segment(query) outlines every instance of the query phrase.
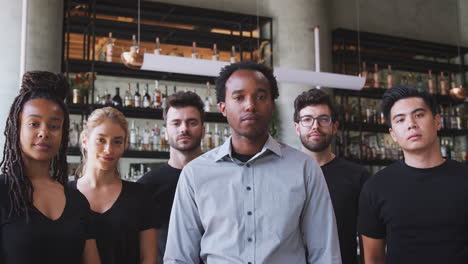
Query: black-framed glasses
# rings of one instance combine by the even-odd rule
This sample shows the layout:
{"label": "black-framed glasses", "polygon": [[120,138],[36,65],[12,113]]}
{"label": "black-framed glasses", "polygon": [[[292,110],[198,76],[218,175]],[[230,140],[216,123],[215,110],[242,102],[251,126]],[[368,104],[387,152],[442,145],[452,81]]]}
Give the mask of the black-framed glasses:
{"label": "black-framed glasses", "polygon": [[316,119],[317,121],[319,126],[323,127],[327,127],[331,125],[332,121],[332,119],[330,116],[324,115],[325,116],[320,116],[316,118],[310,116],[306,116],[300,117],[299,123],[303,126],[306,127],[310,127],[314,125]]}

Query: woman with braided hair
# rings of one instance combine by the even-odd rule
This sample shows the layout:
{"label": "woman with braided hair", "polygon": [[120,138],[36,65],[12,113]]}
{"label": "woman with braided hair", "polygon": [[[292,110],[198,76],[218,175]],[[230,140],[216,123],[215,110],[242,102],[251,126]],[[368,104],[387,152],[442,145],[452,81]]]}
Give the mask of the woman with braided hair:
{"label": "woman with braided hair", "polygon": [[93,231],[89,204],[84,196],[78,192],[67,187],[67,167],[66,154],[68,142],[69,116],[64,100],[69,91],[67,81],[63,75],[47,72],[38,71],[26,73],[23,77],[21,88],[11,107],[4,133],[6,142],[4,147],[3,158],[0,164],[2,175],[0,181],[0,263],[8,264],[53,263],[89,264],[100,263]]}

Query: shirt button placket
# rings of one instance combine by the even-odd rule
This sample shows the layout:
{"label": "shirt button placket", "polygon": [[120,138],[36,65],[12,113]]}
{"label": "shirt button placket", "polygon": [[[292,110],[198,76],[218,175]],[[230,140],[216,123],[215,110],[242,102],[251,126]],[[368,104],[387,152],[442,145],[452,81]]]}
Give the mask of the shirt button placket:
{"label": "shirt button placket", "polygon": [[246,192],[247,201],[245,209],[246,209],[245,215],[246,221],[246,241],[247,245],[246,247],[248,252],[246,255],[248,264],[253,264],[255,256],[255,220],[253,212],[254,212],[255,199],[254,194],[254,176],[252,166],[249,164],[245,164],[244,168],[247,181]]}

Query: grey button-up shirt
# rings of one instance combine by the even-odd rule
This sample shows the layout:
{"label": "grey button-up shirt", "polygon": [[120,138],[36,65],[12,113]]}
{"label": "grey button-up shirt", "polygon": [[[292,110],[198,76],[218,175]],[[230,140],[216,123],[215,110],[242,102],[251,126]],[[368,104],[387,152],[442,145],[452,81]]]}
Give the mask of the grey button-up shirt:
{"label": "grey button-up shirt", "polygon": [[262,150],[244,164],[232,157],[231,140],[227,140],[223,145],[202,155],[185,166],[179,179],[170,220],[168,238],[164,259],[164,263],[199,263],[200,259],[209,264],[241,263],[246,264],[262,263],[275,264],[328,264],[341,263],[340,252],[335,218],[327,186],[319,165],[304,153],[280,143],[269,137]]}

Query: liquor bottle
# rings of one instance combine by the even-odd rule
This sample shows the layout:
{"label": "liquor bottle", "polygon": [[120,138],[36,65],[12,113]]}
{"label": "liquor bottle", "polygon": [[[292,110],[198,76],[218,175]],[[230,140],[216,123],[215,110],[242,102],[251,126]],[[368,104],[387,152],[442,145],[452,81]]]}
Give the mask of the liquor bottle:
{"label": "liquor bottle", "polygon": [[440,148],[442,157],[447,159],[448,157],[448,153],[449,153],[447,144],[445,139],[443,139],[441,140],[441,144]]}
{"label": "liquor bottle", "polygon": [[173,89],[173,94],[177,92],[177,88],[174,84]]}
{"label": "liquor bottle", "polygon": [[166,127],[164,124],[163,127],[161,131],[160,140],[160,145],[161,151],[168,151],[168,148],[166,136],[167,130],[166,132]]}
{"label": "liquor bottle", "polygon": [[223,142],[225,142],[229,139],[230,135],[229,131],[227,126],[225,126],[223,130]]}
{"label": "liquor bottle", "polygon": [[454,143],[452,139],[448,139],[447,142],[448,146],[447,148],[449,159],[455,159],[456,155],[456,152],[454,147]]}
{"label": "liquor bottle", "polygon": [[445,123],[446,123],[444,110],[442,106],[440,106],[440,111],[441,121],[440,119],[441,125],[441,129],[445,129],[446,125],[445,127]]}
{"label": "liquor bottle", "polygon": [[424,91],[424,87],[422,79],[422,76],[419,74],[417,74],[416,79],[416,89],[421,92]]}
{"label": "liquor bottle", "polygon": [[451,122],[448,109],[446,108],[445,107],[443,114],[445,117],[444,119],[445,123],[445,129],[451,129]]}
{"label": "liquor bottle", "polygon": [[434,80],[432,74],[432,70],[429,70],[428,73],[428,89],[430,94],[436,94],[436,88],[435,90]]}
{"label": "liquor bottle", "polygon": [[370,77],[367,70],[366,65],[366,64],[364,61],[362,64],[362,73],[361,71],[360,76],[365,78],[365,81],[364,88],[370,88],[372,87],[370,78],[368,77]]}
{"label": "liquor bottle", "polygon": [[461,130],[463,129],[463,124],[462,120],[463,121],[461,117],[461,112],[459,107],[458,107],[454,110],[456,110],[456,116],[455,114],[456,120],[456,129]]}
{"label": "liquor bottle", "polygon": [[111,94],[109,93],[107,87],[105,91],[103,106],[104,105],[112,105],[112,103]]}
{"label": "liquor bottle", "polygon": [[125,95],[124,100],[124,106],[127,107],[132,107],[133,105],[133,98],[131,94],[131,86],[129,82],[128,84],[128,88]]}
{"label": "liquor bottle", "polygon": [[387,89],[392,88],[393,86],[393,75],[391,67],[391,65],[388,65],[387,81]]}
{"label": "liquor bottle", "polygon": [[137,83],[136,86],[136,90],[134,96],[134,107],[141,107],[142,105],[142,98],[139,92],[139,83]]}
{"label": "liquor bottle", "polygon": [[159,38],[160,37],[156,37],[155,44],[154,54],[159,55],[161,54],[161,50]]}
{"label": "liquor bottle", "polygon": [[74,120],[71,125],[71,127],[69,131],[69,142],[68,146],[71,147],[76,147],[78,146],[79,138],[79,131],[77,123]]}
{"label": "liquor bottle", "polygon": [[447,81],[445,77],[443,72],[441,72],[440,75],[440,91],[442,95],[448,95],[448,90]]}
{"label": "liquor bottle", "polygon": [[100,94],[96,91],[94,102],[94,104],[101,104],[101,98]]}
{"label": "liquor bottle", "polygon": [[112,105],[118,107],[122,106],[122,98],[120,96],[120,88],[118,87],[115,88],[116,93],[114,97],[112,99]]}
{"label": "liquor bottle", "polygon": [[456,80],[456,76],[453,72],[451,75],[451,89],[456,88],[457,86]]}
{"label": "liquor bottle", "polygon": [[231,49],[231,54],[230,61],[231,63],[235,63],[236,61],[236,52],[234,44]]}
{"label": "liquor bottle", "polygon": [[152,132],[153,140],[152,138],[153,147],[153,151],[160,151],[160,132],[158,124],[156,123]]}
{"label": "liquor bottle", "polygon": [[376,88],[380,88],[380,74],[378,70],[378,64],[374,64],[374,74],[373,72],[374,86],[372,87]]}
{"label": "liquor bottle", "polygon": [[159,83],[156,79],[155,81],[155,88],[154,92],[153,107],[156,108],[161,108],[161,90],[159,88]]}
{"label": "liquor bottle", "polygon": [[138,47],[136,39],[136,35],[134,33],[132,36],[132,46],[130,48],[130,52],[133,53],[137,51]]}
{"label": "liquor bottle", "polygon": [[113,60],[113,56],[114,42],[112,38],[112,32],[109,32],[108,45],[107,43],[106,50],[106,62],[112,62]]}
{"label": "liquor bottle", "polygon": [[212,60],[217,61],[219,60],[219,55],[217,47],[217,44],[213,44],[213,51]]}
{"label": "liquor bottle", "polygon": [[213,148],[213,142],[212,133],[211,133],[209,124],[207,124],[206,127],[205,142],[205,146],[207,151]]}
{"label": "liquor bottle", "polygon": [[168,87],[169,86],[165,85],[165,91],[163,95],[162,96],[161,103],[163,110],[166,106],[166,102],[168,94]]}
{"label": "liquor bottle", "polygon": [[221,138],[220,133],[218,129],[218,124],[215,124],[214,141],[214,147],[217,147],[221,145]]}
{"label": "liquor bottle", "polygon": [[450,128],[453,129],[458,129],[458,123],[457,116],[455,111],[455,107],[451,107],[450,116]]}
{"label": "liquor bottle", "polygon": [[130,131],[130,149],[135,150],[137,147],[137,133],[135,125],[135,120],[132,120],[132,123]]}
{"label": "liquor bottle", "polygon": [[194,59],[198,58],[197,48],[196,46],[196,42],[192,42],[192,49],[191,58],[195,58]]}
{"label": "liquor bottle", "polygon": [[212,106],[211,91],[211,87],[209,82],[207,82],[206,99],[205,97],[204,104],[204,111],[207,112],[211,112]]}
{"label": "liquor bottle", "polygon": [[140,130],[140,128],[138,125],[136,128],[136,137],[137,145],[136,147],[138,151],[142,151],[143,149],[143,136]]}
{"label": "liquor bottle", "polygon": [[146,121],[145,126],[143,133],[143,150],[148,151],[150,151],[152,146],[152,144],[150,144],[150,134],[149,123],[150,122]]}
{"label": "liquor bottle", "polygon": [[151,106],[151,97],[148,92],[149,86],[147,82],[145,88],[145,93],[143,97],[143,101],[142,103],[143,107],[148,108]]}

